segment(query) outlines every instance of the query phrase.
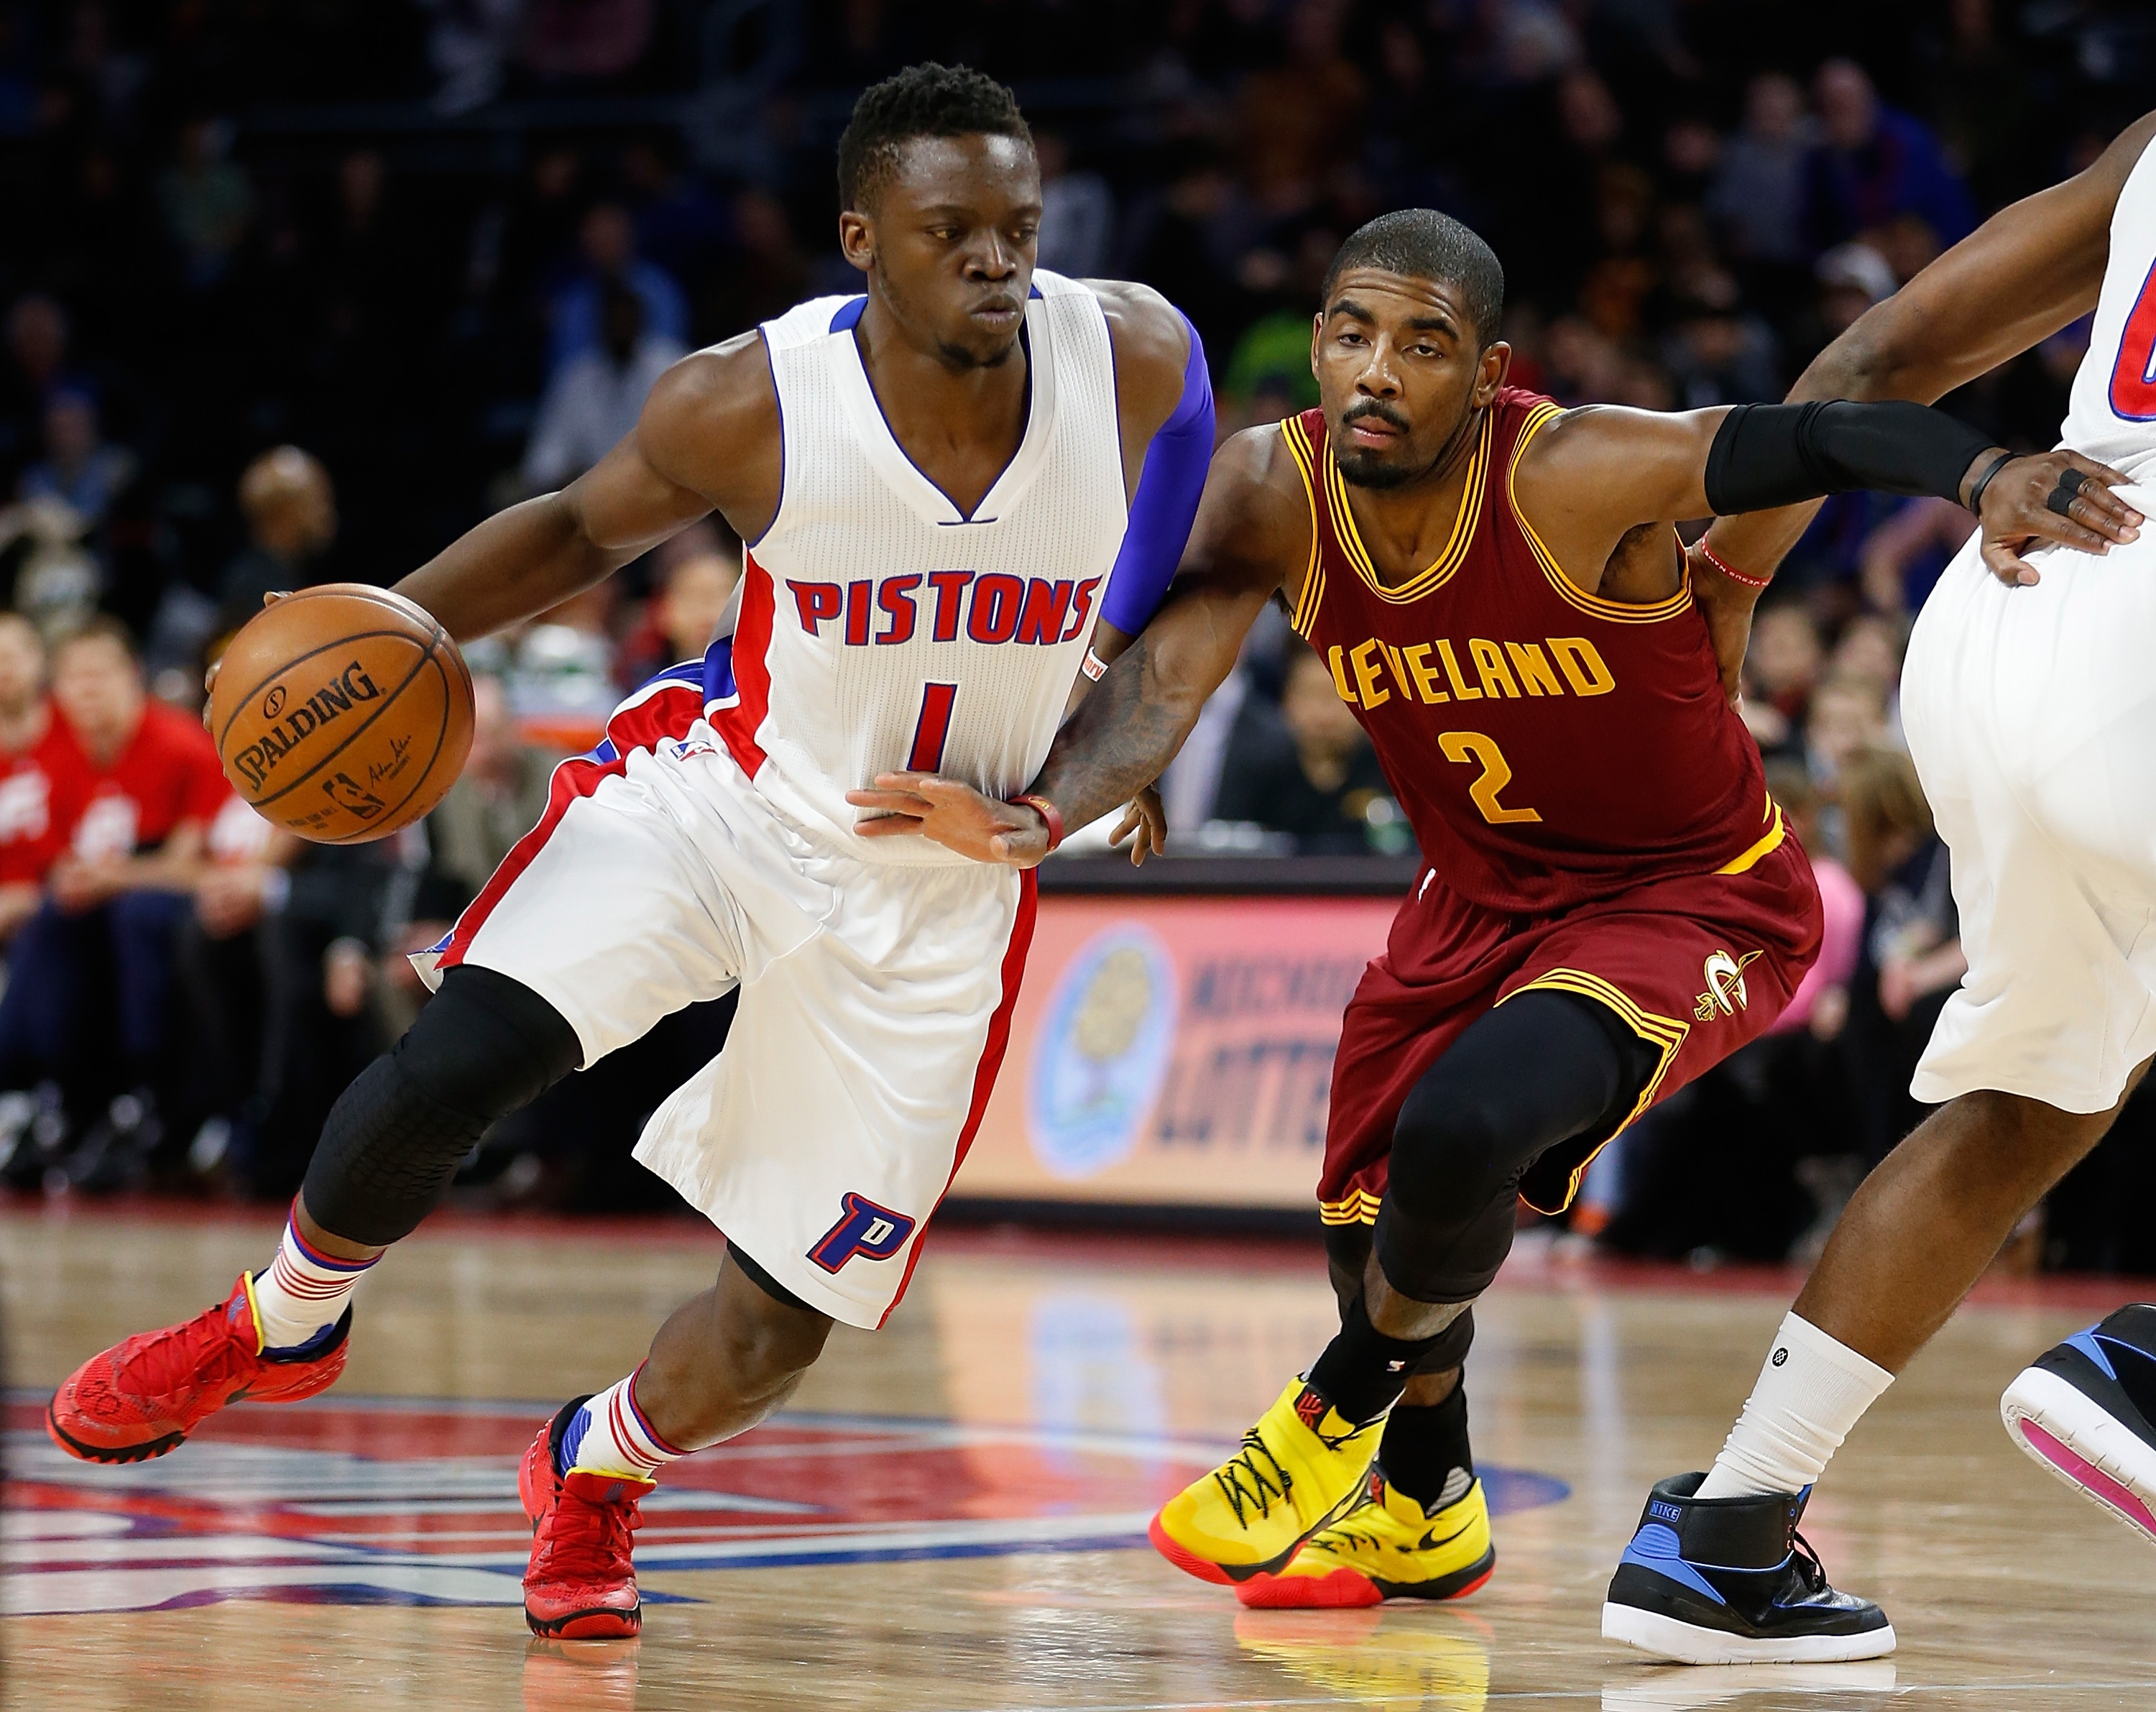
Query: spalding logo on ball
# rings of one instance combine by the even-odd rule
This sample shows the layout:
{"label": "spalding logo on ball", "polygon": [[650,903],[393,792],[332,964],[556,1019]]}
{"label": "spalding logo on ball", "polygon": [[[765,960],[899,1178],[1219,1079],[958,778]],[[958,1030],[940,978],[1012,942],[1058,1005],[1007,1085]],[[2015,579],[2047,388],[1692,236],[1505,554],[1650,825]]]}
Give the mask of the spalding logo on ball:
{"label": "spalding logo on ball", "polygon": [[453,639],[418,605],[388,590],[345,583],[300,591],[267,608],[239,631],[223,656],[211,698],[209,722],[226,775],[240,795],[266,818],[314,842],[358,843],[385,837],[424,816],[439,802],[460,773],[473,738],[474,702],[470,671]]}

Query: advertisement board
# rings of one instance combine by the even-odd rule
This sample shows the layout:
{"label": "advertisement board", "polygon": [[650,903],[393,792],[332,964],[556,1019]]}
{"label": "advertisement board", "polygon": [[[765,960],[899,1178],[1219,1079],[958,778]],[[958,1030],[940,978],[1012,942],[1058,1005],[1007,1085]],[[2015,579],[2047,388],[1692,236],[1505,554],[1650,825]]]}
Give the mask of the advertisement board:
{"label": "advertisement board", "polygon": [[1101,897],[1044,896],[1003,1072],[952,1194],[962,1197],[1304,1210],[1312,1207],[1341,1013],[1368,959],[1383,948],[1396,901],[1353,897]]}

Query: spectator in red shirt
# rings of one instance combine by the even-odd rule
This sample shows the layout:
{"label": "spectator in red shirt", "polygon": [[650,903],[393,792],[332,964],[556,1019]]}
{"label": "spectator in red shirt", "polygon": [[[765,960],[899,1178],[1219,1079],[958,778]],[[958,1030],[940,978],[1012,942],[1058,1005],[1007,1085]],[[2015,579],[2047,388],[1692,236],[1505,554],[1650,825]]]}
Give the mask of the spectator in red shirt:
{"label": "spectator in red shirt", "polygon": [[34,627],[18,614],[0,613],[0,942],[9,940],[40,906],[48,871],[61,848],[65,829],[61,806],[54,801],[55,778],[80,766],[80,756],[64,723],[55,717],[46,691],[47,666],[44,645]]}
{"label": "spectator in red shirt", "polygon": [[13,1082],[57,1082],[71,1106],[110,1102],[62,1168],[86,1188],[124,1184],[157,1139],[156,1088],[164,1076],[177,938],[206,862],[208,830],[231,794],[208,737],[197,722],[149,697],[128,633],[110,620],[98,619],[60,642],[54,651],[52,697],[76,751],[54,779],[53,803],[64,826],[64,847],[49,871],[45,900],[18,933],[0,1007],[0,1067]]}

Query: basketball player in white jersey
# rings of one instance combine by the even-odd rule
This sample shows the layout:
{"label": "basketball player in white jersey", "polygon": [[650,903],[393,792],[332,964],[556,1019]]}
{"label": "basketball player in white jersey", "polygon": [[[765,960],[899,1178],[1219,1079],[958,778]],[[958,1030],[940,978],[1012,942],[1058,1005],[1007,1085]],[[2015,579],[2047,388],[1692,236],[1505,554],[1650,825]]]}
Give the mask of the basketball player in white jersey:
{"label": "basketball player in white jersey", "polygon": [[[1957,1306],[2029,1209],[2102,1139],[2156,1050],[2156,533],[2109,550],[2092,534],[2087,550],[1981,551],[1974,536],[1943,576],[1916,623],[1901,687],[1908,743],[1950,856],[1969,972],[1944,1008],[1912,1084],[1918,1100],[1945,1103],[1892,1152],[1856,1195],[1775,1339],[1752,1396],[1712,1468],[1659,1483],[1609,1590],[1603,1632],[1668,1658],[1697,1663],[1864,1657],[1862,1636],[1794,1643],[1774,1609],[1750,1596],[1779,1566],[1748,1552],[1777,1538],[1748,1518],[1799,1507],[1848,1431]],[[2003,211],[1853,326],[1809,368],[1792,397],[1938,398],[2094,310],[2090,345],[2073,384],[2061,445],[2115,469],[2120,498],[2146,511],[2156,486],[2156,114],[2133,125],[2082,175]],[[2156,1540],[2156,1306],[2133,1305],[2054,1348],[2008,1387],[2001,1408],[2014,1440],[2054,1473]],[[1757,592],[1813,514],[1810,506],[1716,522],[1692,558],[1702,598],[1714,600],[1719,651],[1732,691]],[[2093,517],[2077,486],[2061,482],[2050,508],[2081,524]]]}
{"label": "basketball player in white jersey", "polygon": [[162,1454],[227,1401],[310,1396],[341,1370],[357,1278],[426,1215],[485,1125],[688,1004],[741,991],[726,1050],[658,1109],[636,1154],[727,1235],[717,1283],[668,1319],[637,1373],[564,1406],[534,1440],[519,1483],[534,1529],[526,1612],[538,1633],[583,1637],[634,1634],[641,1619],[629,1549],[638,1500],[663,1463],[750,1427],[793,1391],[835,1321],[875,1328],[902,1294],[927,1226],[973,1136],[1000,1060],[1034,918],[1034,881],[911,837],[862,839],[844,794],[895,767],[955,774],[998,798],[1020,792],[1042,762],[1088,655],[1141,630],[1181,551],[1213,445],[1212,401],[1194,332],[1144,287],[1069,281],[1033,267],[1041,193],[1030,136],[1008,90],[978,73],[927,64],[865,94],[839,145],[840,240],[866,294],[818,301],[675,366],[654,387],[634,433],[572,486],[490,518],[398,586],[464,639],[545,611],[714,509],[747,543],[738,602],[706,657],[665,672],[618,709],[598,750],[557,770],[547,812],[423,966],[440,990],[409,1033],[347,1089],[327,1122],[275,1260],[199,1319],[128,1340],[79,1369],[53,1400],[48,1426],[64,1449],[107,1463]]}

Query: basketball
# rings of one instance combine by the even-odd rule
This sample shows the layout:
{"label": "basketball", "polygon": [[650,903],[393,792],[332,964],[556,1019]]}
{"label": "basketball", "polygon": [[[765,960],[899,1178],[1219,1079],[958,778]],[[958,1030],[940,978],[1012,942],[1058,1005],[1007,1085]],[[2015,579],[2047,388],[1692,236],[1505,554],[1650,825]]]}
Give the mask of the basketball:
{"label": "basketball", "polygon": [[305,589],[270,605],[243,627],[223,654],[210,700],[209,725],[226,775],[237,792],[263,816],[313,842],[362,844],[387,836],[428,815],[457,779],[471,743],[475,717],[472,680],[455,641],[423,609],[394,593],[363,584],[340,584]]}

